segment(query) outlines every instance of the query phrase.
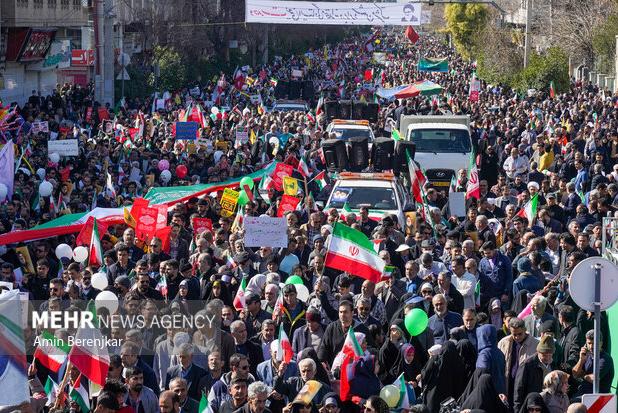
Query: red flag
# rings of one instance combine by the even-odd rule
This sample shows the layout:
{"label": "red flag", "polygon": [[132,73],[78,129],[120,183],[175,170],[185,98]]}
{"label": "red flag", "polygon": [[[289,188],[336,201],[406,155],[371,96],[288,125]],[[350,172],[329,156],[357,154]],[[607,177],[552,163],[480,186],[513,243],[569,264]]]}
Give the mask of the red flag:
{"label": "red flag", "polygon": [[[93,226],[95,220],[93,216],[90,216],[77,237],[75,242],[77,246],[89,246],[91,241]],[[98,231],[101,236],[105,234],[108,226],[100,220],[98,220],[97,225]]]}
{"label": "red flag", "polygon": [[141,214],[141,210],[149,206],[149,200],[139,197],[140,198],[135,198],[130,211],[131,214],[137,223],[137,220]]}
{"label": "red flag", "polygon": [[369,82],[372,80],[373,76],[373,71],[370,69],[368,69],[364,71],[364,80],[365,82]]}
{"label": "red flag", "polygon": [[162,251],[169,253],[170,251],[170,235],[172,227],[170,226],[165,226],[164,228],[158,229],[155,232],[155,236],[160,239],[161,239],[162,243]]}
{"label": "red flag", "polygon": [[136,218],[137,224],[135,230],[136,239],[137,238],[144,241],[149,240],[154,236],[157,229],[158,209],[149,207],[141,208],[141,212],[140,216]]}
{"label": "red flag", "polygon": [[299,198],[294,197],[286,194],[284,194],[281,199],[278,210],[278,217],[283,217],[286,212],[290,211],[294,211],[300,202]]}
{"label": "red flag", "polygon": [[349,380],[349,370],[353,370],[353,362],[352,358],[346,355],[342,363],[340,371],[340,398],[343,402],[351,399],[351,390]]}
{"label": "red flag", "polygon": [[412,26],[408,26],[405,32],[406,37],[409,39],[412,44],[414,44],[419,40],[419,36]]}

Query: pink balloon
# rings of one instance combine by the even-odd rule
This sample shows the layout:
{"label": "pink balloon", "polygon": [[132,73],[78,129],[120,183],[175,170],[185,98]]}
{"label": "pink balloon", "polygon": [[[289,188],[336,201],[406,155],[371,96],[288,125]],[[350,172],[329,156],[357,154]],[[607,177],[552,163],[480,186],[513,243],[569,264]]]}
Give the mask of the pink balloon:
{"label": "pink balloon", "polygon": [[163,159],[158,162],[158,169],[161,171],[165,170],[169,170],[169,161],[165,159]]}

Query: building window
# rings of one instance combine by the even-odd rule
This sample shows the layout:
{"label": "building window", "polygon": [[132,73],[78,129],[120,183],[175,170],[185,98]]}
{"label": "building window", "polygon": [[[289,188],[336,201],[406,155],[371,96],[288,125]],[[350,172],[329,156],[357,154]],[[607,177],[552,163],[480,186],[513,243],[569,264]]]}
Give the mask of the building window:
{"label": "building window", "polygon": [[56,8],[57,2],[56,0],[48,0],[48,8]]}
{"label": "building window", "polygon": [[69,1],[71,0],[61,0],[61,8],[64,9],[68,9],[69,7]]}
{"label": "building window", "polygon": [[33,5],[35,9],[42,8],[43,6],[43,0],[33,0]]}
{"label": "building window", "polygon": [[27,8],[28,6],[29,0],[17,0],[17,5],[18,7]]}

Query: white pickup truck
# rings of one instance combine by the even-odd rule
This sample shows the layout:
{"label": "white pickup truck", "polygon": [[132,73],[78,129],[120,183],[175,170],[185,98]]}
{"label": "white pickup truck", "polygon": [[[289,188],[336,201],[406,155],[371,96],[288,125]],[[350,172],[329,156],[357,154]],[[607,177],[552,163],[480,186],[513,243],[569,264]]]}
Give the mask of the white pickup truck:
{"label": "white pickup truck", "polygon": [[431,186],[438,187],[448,187],[452,177],[460,169],[468,168],[471,154],[473,149],[469,125],[469,116],[428,116],[402,115],[400,121],[400,132],[404,139],[414,142],[416,146],[415,160],[425,172]]}

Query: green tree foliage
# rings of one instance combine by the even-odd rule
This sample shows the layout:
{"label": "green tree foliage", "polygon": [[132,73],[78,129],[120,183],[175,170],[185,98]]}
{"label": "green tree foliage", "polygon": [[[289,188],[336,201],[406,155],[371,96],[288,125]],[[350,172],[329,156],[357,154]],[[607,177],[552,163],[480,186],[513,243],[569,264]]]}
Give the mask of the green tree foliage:
{"label": "green tree foliage", "polygon": [[550,82],[554,81],[554,86],[557,93],[563,92],[569,89],[570,81],[568,71],[568,56],[563,50],[557,47],[551,47],[544,54],[540,55],[536,53],[532,54],[527,68],[523,69],[514,82],[514,86],[520,91],[524,91],[528,89],[534,89],[545,92],[549,91]]}
{"label": "green tree foliage", "polygon": [[[131,80],[124,82],[125,97],[130,98],[141,97],[146,96],[153,92],[148,83],[148,78],[144,71],[139,69],[138,67],[129,65],[126,69]],[[122,96],[122,80],[115,80],[115,96],[118,101]]]}
{"label": "green tree foliage", "polygon": [[183,63],[180,53],[172,48],[168,47],[155,46],[154,51],[153,64],[158,65],[160,70],[160,76],[156,79],[153,72],[149,76],[149,85],[158,90],[176,90],[186,86],[187,76],[187,71],[186,67]]}
{"label": "green tree foliage", "polygon": [[613,71],[614,67],[615,51],[616,37],[618,34],[618,14],[610,14],[604,24],[601,25],[595,28],[594,33],[593,41],[592,41],[595,54],[597,57],[598,65],[598,69],[605,72],[609,72]]}
{"label": "green tree foliage", "polygon": [[481,4],[448,4],[444,10],[444,15],[446,22],[446,26],[445,31],[451,35],[453,43],[459,53],[466,59],[470,59],[474,54],[478,34],[482,32],[488,21],[489,15],[487,7]]}

